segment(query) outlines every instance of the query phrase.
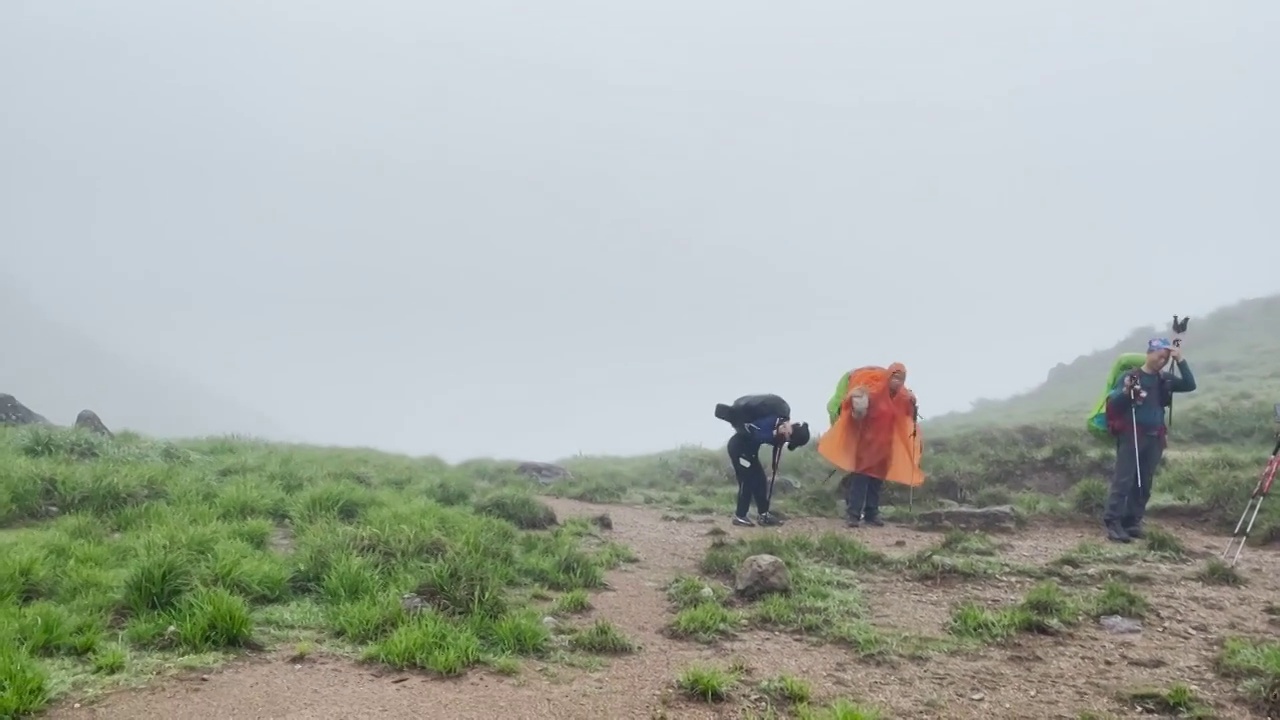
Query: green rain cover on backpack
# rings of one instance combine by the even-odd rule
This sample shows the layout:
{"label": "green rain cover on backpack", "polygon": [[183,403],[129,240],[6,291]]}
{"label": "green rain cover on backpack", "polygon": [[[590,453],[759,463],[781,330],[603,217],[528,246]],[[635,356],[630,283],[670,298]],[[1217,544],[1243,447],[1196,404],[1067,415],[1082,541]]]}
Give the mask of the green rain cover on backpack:
{"label": "green rain cover on backpack", "polygon": [[1129,371],[1139,368],[1145,363],[1146,357],[1144,353],[1126,353],[1119,356],[1113,364],[1106,382],[1106,386],[1088,419],[1087,424],[1088,431],[1095,437],[1104,441],[1111,441],[1113,437],[1106,424],[1106,407],[1107,397],[1121,375]]}

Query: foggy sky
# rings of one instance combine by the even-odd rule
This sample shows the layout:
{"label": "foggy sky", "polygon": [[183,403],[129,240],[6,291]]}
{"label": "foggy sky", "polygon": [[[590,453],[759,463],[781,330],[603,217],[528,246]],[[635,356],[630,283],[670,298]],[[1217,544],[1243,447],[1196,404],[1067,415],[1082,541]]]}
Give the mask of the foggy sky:
{"label": "foggy sky", "polygon": [[1280,141],[1276,141],[1280,5],[1274,2],[769,2],[431,1],[112,2],[9,0],[0,11],[0,267],[40,309],[121,355],[184,374],[268,415],[289,438],[460,457],[479,455],[548,459],[575,453],[637,453],[688,443],[722,444],[728,430],[711,409],[744,393],[779,392],[799,416],[825,428],[824,405],[840,374],[855,366],[903,361],[926,416],[1033,387],[1055,363],[1110,345],[1134,327],[1276,291]]}

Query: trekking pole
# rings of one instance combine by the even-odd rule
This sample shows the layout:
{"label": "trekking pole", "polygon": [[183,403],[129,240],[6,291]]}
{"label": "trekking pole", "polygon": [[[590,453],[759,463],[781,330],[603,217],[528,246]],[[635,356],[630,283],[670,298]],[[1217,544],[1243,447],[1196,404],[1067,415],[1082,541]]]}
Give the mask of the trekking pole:
{"label": "trekking pole", "polygon": [[[1237,548],[1228,565],[1234,567],[1251,531],[1262,502],[1269,493],[1277,471],[1280,466],[1280,438],[1278,438],[1268,463],[1264,469],[1259,481],[1252,494],[1222,555],[1224,561],[1233,547]],[[1242,535],[1240,526],[1244,525],[1246,516],[1250,517]]]}
{"label": "trekking pole", "polygon": [[[1173,315],[1172,328],[1174,335],[1171,343],[1177,348],[1181,348],[1182,344],[1182,335],[1186,332],[1190,319],[1189,315],[1180,319],[1178,315]],[[1173,410],[1172,397],[1167,399],[1168,405],[1168,418],[1167,425],[1172,426]],[[1165,369],[1171,373],[1175,373],[1177,367],[1176,363],[1171,357]]]}
{"label": "trekking pole", "polygon": [[1133,387],[1130,392],[1131,408],[1131,422],[1133,433],[1133,440],[1135,456],[1135,469],[1137,476],[1137,486],[1140,491],[1142,487],[1141,464],[1140,460],[1139,439],[1136,417],[1136,405],[1140,389],[1140,385],[1135,374]]}
{"label": "trekking pole", "polygon": [[[914,464],[920,464],[920,459],[915,457],[916,442],[918,438],[918,429],[920,418],[917,402],[913,402],[913,419],[912,446],[912,459]],[[909,486],[909,514],[913,514],[914,510],[914,486]]]}
{"label": "trekking pole", "polygon": [[767,496],[770,503],[771,501],[782,452],[782,445],[778,444],[773,447],[771,477]]}

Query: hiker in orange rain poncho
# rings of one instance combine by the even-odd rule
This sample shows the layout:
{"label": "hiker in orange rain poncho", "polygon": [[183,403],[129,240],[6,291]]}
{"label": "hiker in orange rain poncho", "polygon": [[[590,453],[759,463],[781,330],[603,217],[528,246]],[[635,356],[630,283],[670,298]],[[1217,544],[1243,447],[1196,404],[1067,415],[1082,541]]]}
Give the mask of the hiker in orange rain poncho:
{"label": "hiker in orange rain poncho", "polygon": [[906,369],[900,362],[885,368],[871,366],[857,369],[843,376],[828,406],[832,427],[818,442],[819,453],[834,465],[848,473],[847,522],[850,527],[858,527],[862,522],[876,526],[883,526],[879,511],[880,492],[885,480],[914,487],[923,484],[924,476],[920,468],[921,442],[917,427],[917,407],[915,395],[905,387]]}

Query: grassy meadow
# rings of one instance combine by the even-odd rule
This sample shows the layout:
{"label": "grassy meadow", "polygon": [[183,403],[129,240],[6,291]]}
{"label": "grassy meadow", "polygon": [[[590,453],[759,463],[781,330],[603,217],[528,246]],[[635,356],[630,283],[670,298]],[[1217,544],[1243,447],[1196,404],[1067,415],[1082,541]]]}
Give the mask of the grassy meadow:
{"label": "grassy meadow", "polygon": [[521,659],[626,651],[629,641],[607,623],[580,629],[543,622],[546,615],[571,614],[585,602],[585,591],[601,587],[605,571],[631,559],[628,549],[603,540],[583,521],[557,523],[553,511],[529,493],[529,482],[484,462],[453,468],[434,460],[267,444],[233,439],[167,445],[128,435],[111,441],[83,432],[42,428],[0,430],[0,718],[36,711],[65,691],[127,682],[173,666],[205,666],[235,651],[288,643],[302,657],[318,646],[372,662],[454,676],[477,664],[513,672]]}
{"label": "grassy meadow", "polygon": [[[209,666],[246,649],[284,646],[301,658],[318,649],[364,661],[454,676],[478,665],[513,674],[525,657],[577,663],[636,649],[634,642],[606,621],[575,626],[572,616],[589,606],[587,593],[602,586],[606,571],[632,559],[631,553],[580,519],[560,523],[535,491],[593,502],[651,504],[675,522],[695,513],[727,514],[735,488],[719,451],[689,448],[642,458],[576,458],[564,461],[575,477],[543,487],[514,473],[514,463],[475,461],[452,466],[441,461],[360,451],[288,446],[232,438],[166,443],[126,434],[110,441],[82,431],[29,427],[0,430],[0,717],[34,712],[73,688],[78,693],[139,681],[167,669]],[[673,579],[671,636],[697,642],[749,627],[807,633],[855,648],[859,654],[913,655],[962,647],[973,638],[1012,633],[1040,622],[1025,607],[990,616],[959,608],[954,638],[921,638],[878,632],[861,620],[858,584],[842,573],[858,570],[921,577],[1021,572],[986,559],[963,538],[944,538],[939,548],[918,558],[888,560],[843,537],[826,536],[757,547],[714,542],[702,569],[705,578],[725,577],[748,550],[776,553],[793,567],[799,591],[743,611],[690,593],[703,579]],[[1097,522],[1110,450],[1047,431],[1027,429],[956,435],[929,443],[929,483],[914,494],[915,511],[956,501],[979,505],[1012,503],[1034,522],[1037,516]],[[1216,447],[1172,456],[1159,479],[1155,513],[1202,515],[1228,531],[1247,498],[1264,454],[1244,447]],[[810,448],[785,457],[784,471],[799,487],[778,491],[776,502],[784,513],[834,516],[843,510],[828,468]],[[1254,541],[1269,542],[1280,536],[1280,513],[1271,507],[1260,518]],[[890,490],[891,516],[911,521],[905,493]],[[1201,422],[1199,407],[1185,414],[1186,428]]]}

